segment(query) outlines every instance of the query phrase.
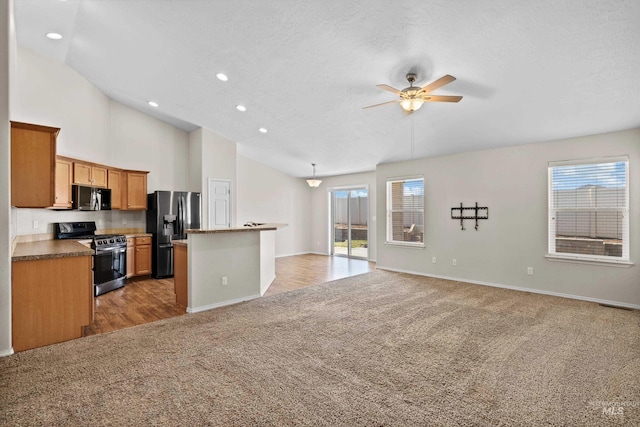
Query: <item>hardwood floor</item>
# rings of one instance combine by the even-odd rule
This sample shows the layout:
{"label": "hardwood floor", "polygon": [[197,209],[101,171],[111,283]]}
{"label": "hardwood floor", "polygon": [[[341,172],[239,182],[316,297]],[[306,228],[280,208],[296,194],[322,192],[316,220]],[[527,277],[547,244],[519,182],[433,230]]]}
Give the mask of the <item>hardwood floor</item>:
{"label": "hardwood floor", "polygon": [[[163,279],[147,278],[130,279],[124,287],[96,297],[95,306],[95,321],[84,329],[84,336],[95,335],[185,314],[185,308],[176,304],[173,278]],[[375,270],[375,263],[363,260],[307,254],[276,259],[276,278],[264,296],[267,296],[368,272]]]}
{"label": "hardwood floor", "polygon": [[273,295],[278,293],[292,290],[360,274],[375,270],[375,263],[362,260],[335,256],[335,257],[311,254],[306,254],[287,257],[276,258],[276,278],[265,294],[265,296]]}
{"label": "hardwood floor", "polygon": [[181,315],[186,313],[185,308],[176,304],[175,298],[173,278],[165,279],[154,279],[147,277],[130,279],[124,287],[99,296],[95,298],[95,311],[94,322],[84,328],[84,335],[88,336],[112,331]]}

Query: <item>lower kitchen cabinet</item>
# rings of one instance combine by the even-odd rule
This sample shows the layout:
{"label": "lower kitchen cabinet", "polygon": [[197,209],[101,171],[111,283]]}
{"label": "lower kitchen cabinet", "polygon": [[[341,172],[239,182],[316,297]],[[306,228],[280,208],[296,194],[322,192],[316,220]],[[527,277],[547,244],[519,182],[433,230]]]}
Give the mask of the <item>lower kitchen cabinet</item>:
{"label": "lower kitchen cabinet", "polygon": [[151,274],[152,264],[151,255],[151,237],[145,236],[139,237],[127,237],[127,278],[131,277]]}
{"label": "lower kitchen cabinet", "polygon": [[92,257],[88,255],[18,261],[12,261],[12,347],[16,352],[61,342],[82,337],[84,327],[93,321],[94,307],[92,270]]}
{"label": "lower kitchen cabinet", "polygon": [[187,245],[175,244],[174,242],[174,289],[176,296],[176,303],[184,307],[188,307],[188,249]]}

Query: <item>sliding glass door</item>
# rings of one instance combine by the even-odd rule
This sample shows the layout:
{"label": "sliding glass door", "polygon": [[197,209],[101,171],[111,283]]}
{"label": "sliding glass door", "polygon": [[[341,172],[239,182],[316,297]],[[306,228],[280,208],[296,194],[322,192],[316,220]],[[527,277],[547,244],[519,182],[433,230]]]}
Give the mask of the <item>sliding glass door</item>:
{"label": "sliding glass door", "polygon": [[333,243],[332,254],[335,255],[367,259],[368,257],[368,227],[369,207],[368,188],[351,188],[353,189],[336,190],[332,191],[331,195],[332,213],[332,229]]}

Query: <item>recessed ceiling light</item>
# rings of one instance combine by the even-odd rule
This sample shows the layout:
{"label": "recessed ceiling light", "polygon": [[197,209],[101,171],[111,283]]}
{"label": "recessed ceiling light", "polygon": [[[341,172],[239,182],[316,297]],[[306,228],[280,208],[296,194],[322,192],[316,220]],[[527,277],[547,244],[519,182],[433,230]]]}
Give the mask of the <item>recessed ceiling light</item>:
{"label": "recessed ceiling light", "polygon": [[269,131],[266,128],[262,127],[257,130],[260,130],[258,131],[262,133],[266,133]]}
{"label": "recessed ceiling light", "polygon": [[224,81],[228,81],[228,78],[226,74],[222,73],[217,73],[216,76],[219,80]]}
{"label": "recessed ceiling light", "polygon": [[148,101],[148,105],[149,105],[156,108],[160,105],[156,102],[152,101]]}
{"label": "recessed ceiling light", "polygon": [[46,34],[46,37],[53,40],[59,40],[63,38],[63,37],[61,34],[53,32],[50,32]]}
{"label": "recessed ceiling light", "polygon": [[236,109],[239,111],[244,112],[248,109],[243,105],[236,105]]}

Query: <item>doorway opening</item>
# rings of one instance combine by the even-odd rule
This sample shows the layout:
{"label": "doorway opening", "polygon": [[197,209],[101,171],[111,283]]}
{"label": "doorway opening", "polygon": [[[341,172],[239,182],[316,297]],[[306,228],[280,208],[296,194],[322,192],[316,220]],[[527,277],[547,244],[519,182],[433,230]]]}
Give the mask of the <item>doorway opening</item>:
{"label": "doorway opening", "polygon": [[336,189],[331,191],[332,233],[332,255],[363,259],[368,259],[368,237],[369,199],[367,187],[355,187],[346,189]]}

